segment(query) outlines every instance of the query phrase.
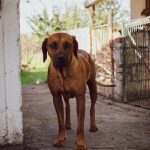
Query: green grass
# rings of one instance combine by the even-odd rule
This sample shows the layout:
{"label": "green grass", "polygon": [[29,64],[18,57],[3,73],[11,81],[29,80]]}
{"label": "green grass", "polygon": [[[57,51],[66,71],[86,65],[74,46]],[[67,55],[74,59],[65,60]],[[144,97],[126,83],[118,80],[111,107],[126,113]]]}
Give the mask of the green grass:
{"label": "green grass", "polygon": [[21,74],[21,80],[22,84],[36,84],[37,81],[40,81],[45,82],[47,79],[47,72],[26,72],[22,71]]}

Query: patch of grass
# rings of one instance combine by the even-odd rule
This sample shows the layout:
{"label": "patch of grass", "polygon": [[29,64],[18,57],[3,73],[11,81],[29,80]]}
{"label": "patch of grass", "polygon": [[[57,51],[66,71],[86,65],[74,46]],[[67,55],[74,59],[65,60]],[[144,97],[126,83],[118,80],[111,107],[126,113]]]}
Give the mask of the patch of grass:
{"label": "patch of grass", "polygon": [[47,72],[26,72],[22,71],[21,74],[21,80],[22,84],[36,84],[38,82],[43,82],[47,81]]}

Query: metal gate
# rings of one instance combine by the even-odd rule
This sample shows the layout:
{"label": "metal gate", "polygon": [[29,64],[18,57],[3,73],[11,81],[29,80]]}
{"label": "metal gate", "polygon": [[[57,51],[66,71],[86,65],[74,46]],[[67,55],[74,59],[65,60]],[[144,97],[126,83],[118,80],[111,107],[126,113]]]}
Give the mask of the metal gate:
{"label": "metal gate", "polygon": [[136,105],[150,109],[150,17],[146,17],[141,19],[133,20],[127,23],[124,23],[123,30],[123,36],[125,37],[124,58],[124,100],[129,103],[135,105]]}

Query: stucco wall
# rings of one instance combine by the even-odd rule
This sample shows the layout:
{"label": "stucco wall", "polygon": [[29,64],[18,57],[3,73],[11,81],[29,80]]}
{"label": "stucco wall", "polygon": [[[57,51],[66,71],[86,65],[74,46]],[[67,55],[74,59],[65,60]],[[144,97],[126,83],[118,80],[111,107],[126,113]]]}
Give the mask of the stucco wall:
{"label": "stucco wall", "polygon": [[90,51],[90,31],[88,27],[84,27],[86,28],[80,28],[69,30],[63,31],[66,32],[76,37],[77,41],[78,41],[79,49],[82,49],[88,52]]}
{"label": "stucco wall", "polygon": [[2,0],[2,4],[0,12],[0,144],[6,144],[8,143],[13,144],[17,144],[22,143],[23,138],[23,134],[22,130],[23,128],[21,107],[22,103],[21,91],[20,74],[20,30],[19,32],[20,27],[19,26],[20,22],[19,17],[19,0]]}
{"label": "stucco wall", "polygon": [[130,7],[131,11],[131,19],[135,19],[143,17],[142,15],[141,17],[141,13],[142,11],[145,7],[145,0],[131,0],[130,5],[131,3],[131,9]]}

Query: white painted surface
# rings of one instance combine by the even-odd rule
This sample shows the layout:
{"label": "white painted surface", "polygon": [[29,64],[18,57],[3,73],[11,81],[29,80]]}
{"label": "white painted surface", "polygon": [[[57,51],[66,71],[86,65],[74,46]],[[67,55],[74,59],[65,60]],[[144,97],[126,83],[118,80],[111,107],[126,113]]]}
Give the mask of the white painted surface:
{"label": "white painted surface", "polygon": [[88,27],[83,27],[85,28],[80,28],[68,30],[63,31],[66,32],[76,37],[76,38],[78,42],[79,49],[82,49],[88,52],[90,51],[90,32]]}
{"label": "white painted surface", "polygon": [[20,36],[19,15],[19,0],[2,0],[2,9],[0,12],[1,19],[0,20],[0,36],[0,49],[0,144],[4,144],[8,143],[13,144],[17,144],[22,143],[23,139],[23,135],[22,128],[23,130],[22,115],[21,108],[22,102],[21,93],[20,72],[20,44],[19,42]]}
{"label": "white painted surface", "polygon": [[6,128],[6,110],[5,95],[5,78],[4,63],[4,51],[3,46],[4,48],[3,39],[3,25],[2,10],[0,10],[0,144],[4,144],[6,141],[6,137],[7,133]]}
{"label": "white painted surface", "polygon": [[131,11],[131,19],[135,19],[143,17],[142,15],[141,17],[141,12],[142,12],[144,8],[145,10],[145,0],[131,0],[130,4],[131,6],[130,5],[131,9],[130,7]]}

